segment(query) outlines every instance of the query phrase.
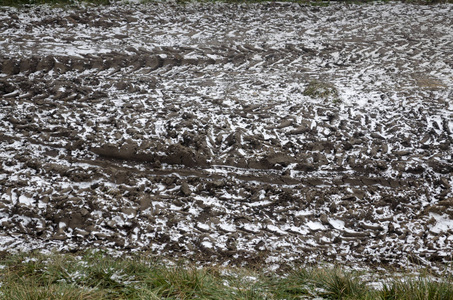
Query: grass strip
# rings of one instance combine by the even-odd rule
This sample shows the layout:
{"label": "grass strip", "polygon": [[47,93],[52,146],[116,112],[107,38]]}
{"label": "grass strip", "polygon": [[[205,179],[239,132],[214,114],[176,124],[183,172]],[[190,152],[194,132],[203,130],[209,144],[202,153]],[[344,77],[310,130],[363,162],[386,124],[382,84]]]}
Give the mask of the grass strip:
{"label": "grass strip", "polygon": [[[295,269],[288,274],[280,275],[267,271],[258,271],[245,268],[197,267],[188,263],[171,264],[144,256],[116,257],[100,251],[88,251],[80,254],[46,254],[34,253],[4,256],[0,261],[0,299],[122,299],[302,299],[306,298],[341,299],[453,299],[453,282],[451,276],[433,277],[428,274],[415,276],[410,274],[404,274],[398,277],[382,279],[382,274],[370,272],[348,271],[340,267],[315,267]],[[370,279],[381,284],[380,290],[375,288],[369,284]]]}

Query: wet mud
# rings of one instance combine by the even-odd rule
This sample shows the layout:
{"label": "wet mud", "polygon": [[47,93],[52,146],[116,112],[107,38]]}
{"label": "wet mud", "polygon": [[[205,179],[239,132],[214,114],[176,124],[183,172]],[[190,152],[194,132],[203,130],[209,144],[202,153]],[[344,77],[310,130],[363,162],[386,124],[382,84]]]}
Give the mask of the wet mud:
{"label": "wet mud", "polygon": [[423,6],[398,4],[352,6],[343,3],[320,8],[295,4],[201,4],[179,5],[152,3],[144,5],[116,5],[109,7],[52,8],[48,7],[0,8],[0,247],[3,252],[42,249],[73,251],[96,247],[129,252],[142,252],[203,262],[276,267],[321,261],[371,266],[382,265],[407,268],[421,266],[441,271],[450,264],[453,247],[453,92],[452,5]]}

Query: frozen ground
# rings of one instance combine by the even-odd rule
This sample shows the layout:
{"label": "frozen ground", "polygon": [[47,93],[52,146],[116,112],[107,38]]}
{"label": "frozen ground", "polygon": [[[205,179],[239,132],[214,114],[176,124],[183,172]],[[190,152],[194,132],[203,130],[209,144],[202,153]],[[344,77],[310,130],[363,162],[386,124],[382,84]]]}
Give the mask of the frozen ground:
{"label": "frozen ground", "polygon": [[[116,5],[105,7],[55,8],[44,7],[0,8],[0,250],[9,252],[30,249],[53,249],[69,251],[95,247],[128,251],[142,251],[174,258],[183,257],[197,261],[236,264],[264,264],[270,267],[325,261],[368,266],[376,264],[407,268],[418,266],[441,270],[452,261],[453,241],[453,117],[453,5],[420,6],[395,3],[353,6],[344,4],[316,7],[293,4],[258,5],[196,4],[181,5],[157,3],[142,5]],[[326,96],[308,92],[315,81],[332,92]]]}

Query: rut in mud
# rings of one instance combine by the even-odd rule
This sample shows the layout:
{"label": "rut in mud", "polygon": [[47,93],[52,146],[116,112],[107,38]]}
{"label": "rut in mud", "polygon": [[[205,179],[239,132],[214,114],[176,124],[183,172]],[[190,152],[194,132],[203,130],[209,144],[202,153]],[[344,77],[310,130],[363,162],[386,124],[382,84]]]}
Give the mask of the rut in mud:
{"label": "rut in mud", "polygon": [[419,6],[393,3],[382,5],[332,5],[320,8],[295,4],[187,5],[152,3],[144,5],[115,5],[107,7],[51,8],[42,5],[19,9],[0,7],[0,246],[3,251],[53,248],[67,252],[92,247],[137,251],[209,262],[278,265],[330,261],[357,264],[387,264],[406,267],[418,265],[442,269],[451,259],[453,248],[453,149],[453,90],[453,5]]}

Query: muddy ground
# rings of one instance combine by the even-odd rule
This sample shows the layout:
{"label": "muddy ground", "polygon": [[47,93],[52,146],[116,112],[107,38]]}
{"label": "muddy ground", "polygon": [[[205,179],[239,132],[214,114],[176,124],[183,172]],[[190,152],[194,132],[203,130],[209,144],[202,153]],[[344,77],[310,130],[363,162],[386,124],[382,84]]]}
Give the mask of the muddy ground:
{"label": "muddy ground", "polygon": [[86,248],[102,248],[130,252],[144,252],[169,257],[233,265],[262,264],[272,268],[323,261],[363,266],[426,267],[440,272],[452,261],[453,239],[453,117],[453,5],[424,6],[393,3],[368,5],[338,4],[322,7],[294,4],[177,4],[156,2],[142,5],[114,5],[106,7],[50,7],[0,8],[0,249],[8,252],[40,249],[75,252]]}

